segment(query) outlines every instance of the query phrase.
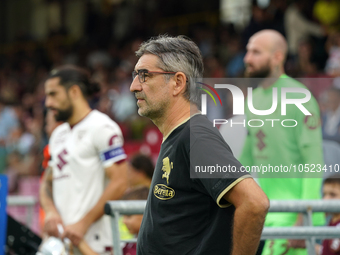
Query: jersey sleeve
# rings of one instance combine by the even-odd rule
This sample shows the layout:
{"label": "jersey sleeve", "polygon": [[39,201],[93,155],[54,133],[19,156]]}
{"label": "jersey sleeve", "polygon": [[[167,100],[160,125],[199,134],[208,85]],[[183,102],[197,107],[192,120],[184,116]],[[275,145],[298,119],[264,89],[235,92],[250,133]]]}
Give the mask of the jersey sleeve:
{"label": "jersey sleeve", "polygon": [[[296,135],[298,139],[298,145],[301,149],[304,147],[313,145],[322,147],[322,137],[321,126],[320,113],[318,105],[314,97],[312,97],[309,102],[304,104],[305,108],[313,115],[304,115],[303,111],[297,110],[293,111],[295,115],[294,118],[298,123],[295,129],[296,131]],[[289,106],[292,107],[294,106]]]}
{"label": "jersey sleeve", "polygon": [[94,129],[93,137],[95,146],[98,152],[104,168],[108,167],[115,163],[119,162],[126,159],[127,157],[123,148],[124,143],[123,138],[121,131],[119,127],[116,123],[112,121],[113,122],[107,122],[101,125]]}
{"label": "jersey sleeve", "polygon": [[242,171],[241,164],[233,155],[229,147],[224,140],[222,136],[212,133],[198,133],[195,137],[191,144],[190,151],[190,166],[192,169],[196,166],[207,167],[215,166],[216,168],[221,167],[225,167],[231,169],[223,173],[223,178],[211,178],[211,175],[207,178],[201,178],[193,179],[197,182],[199,182],[204,189],[216,202],[219,207],[223,208],[231,205],[222,198],[231,188],[244,179],[251,177],[246,171]]}

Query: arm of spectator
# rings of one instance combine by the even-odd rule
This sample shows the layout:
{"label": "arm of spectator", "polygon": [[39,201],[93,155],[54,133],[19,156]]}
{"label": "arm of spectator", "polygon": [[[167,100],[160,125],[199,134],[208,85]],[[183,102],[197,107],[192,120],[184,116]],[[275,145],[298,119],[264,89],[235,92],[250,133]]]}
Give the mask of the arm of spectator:
{"label": "arm of spectator", "polygon": [[291,25],[296,26],[300,28],[300,31],[304,31],[315,36],[323,36],[325,35],[325,31],[322,26],[315,22],[307,20],[301,13],[302,12],[298,11],[296,13],[296,17],[290,21],[293,22],[288,25]]}
{"label": "arm of spectator", "polygon": [[63,225],[62,220],[54,204],[53,199],[52,187],[53,183],[53,177],[52,168],[48,167],[45,171],[40,187],[39,194],[40,199],[40,203],[42,207],[45,212],[45,216],[44,227],[43,231],[47,234],[51,236],[59,237],[59,234],[57,226],[59,224]]}
{"label": "arm of spectator", "polygon": [[320,37],[320,36],[324,36],[326,35],[326,31],[323,27],[316,23],[305,20],[302,20],[301,25],[303,28],[303,30],[307,31],[312,35]]}
{"label": "arm of spectator", "polygon": [[232,255],[252,255],[256,254],[260,239],[266,215],[269,208],[269,200],[265,194],[252,178],[247,178],[237,184],[228,192],[223,196],[226,200],[235,206],[233,230],[233,246]]}
{"label": "arm of spectator", "polygon": [[112,200],[117,200],[123,195],[127,188],[127,162],[123,161],[125,162],[119,163],[115,163],[109,167],[105,168],[106,176],[110,179],[109,183],[100,198],[96,204],[81,220],[74,224],[65,227],[65,232],[63,238],[65,237],[69,238],[74,245],[78,246],[83,237],[92,223],[96,221],[104,215],[104,207],[106,202]]}
{"label": "arm of spectator", "polygon": [[[288,239],[288,243],[289,247],[294,248],[306,248],[306,244],[304,239],[298,240],[294,239],[290,239],[289,241]],[[303,215],[300,213],[297,218],[296,222],[295,222],[294,226],[303,226]]]}
{"label": "arm of spectator", "polygon": [[318,244],[315,244],[315,251],[316,255],[321,255],[322,249],[322,245]]}
{"label": "arm of spectator", "polygon": [[79,245],[78,248],[83,255],[98,255],[98,253],[94,252],[90,247],[85,241],[86,240],[82,240]]}

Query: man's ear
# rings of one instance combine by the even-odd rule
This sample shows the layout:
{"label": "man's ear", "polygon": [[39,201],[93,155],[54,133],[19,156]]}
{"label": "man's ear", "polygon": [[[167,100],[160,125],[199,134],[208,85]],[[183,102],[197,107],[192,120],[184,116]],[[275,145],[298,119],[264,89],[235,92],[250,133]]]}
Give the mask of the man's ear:
{"label": "man's ear", "polygon": [[284,62],[285,56],[283,52],[281,51],[276,51],[273,56],[274,63],[275,67],[277,65],[279,65]]}
{"label": "man's ear", "polygon": [[68,93],[70,97],[71,98],[73,99],[77,99],[81,97],[82,93],[80,87],[77,85],[76,84],[72,85],[68,90]]}
{"label": "man's ear", "polygon": [[177,72],[174,76],[173,94],[173,96],[176,96],[182,93],[186,90],[187,83],[187,79],[186,75],[182,72]]}

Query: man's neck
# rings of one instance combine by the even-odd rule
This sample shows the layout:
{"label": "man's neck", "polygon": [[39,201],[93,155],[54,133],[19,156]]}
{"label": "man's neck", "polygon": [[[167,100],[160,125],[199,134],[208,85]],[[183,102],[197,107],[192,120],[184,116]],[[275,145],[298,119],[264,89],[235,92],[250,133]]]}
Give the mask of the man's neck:
{"label": "man's neck", "polygon": [[270,74],[269,76],[264,79],[261,83],[261,88],[262,86],[265,90],[266,89],[272,86],[284,73],[284,72],[283,68],[277,68],[279,69],[274,69]]}
{"label": "man's neck", "polygon": [[69,118],[67,122],[68,122],[70,126],[73,126],[79,122],[83,119],[90,113],[92,109],[90,107],[87,102],[85,103],[81,103],[74,107],[72,116]]}
{"label": "man's neck", "polygon": [[168,111],[161,119],[153,120],[154,124],[158,127],[160,131],[163,135],[163,137],[167,137],[170,132],[177,126],[187,119],[192,115],[199,112],[196,105],[195,105],[183,100],[183,101],[175,105],[171,108],[168,109]]}

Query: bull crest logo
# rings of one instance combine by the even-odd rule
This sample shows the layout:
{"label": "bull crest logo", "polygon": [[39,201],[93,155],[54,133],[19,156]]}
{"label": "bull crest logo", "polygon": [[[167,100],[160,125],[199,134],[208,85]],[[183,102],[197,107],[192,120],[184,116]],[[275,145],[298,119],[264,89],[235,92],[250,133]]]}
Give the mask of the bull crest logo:
{"label": "bull crest logo", "polygon": [[170,162],[169,157],[167,157],[163,159],[163,164],[162,171],[164,172],[162,176],[162,178],[166,178],[167,182],[168,185],[169,183],[169,178],[172,167],[173,169],[173,164],[174,163]]}

